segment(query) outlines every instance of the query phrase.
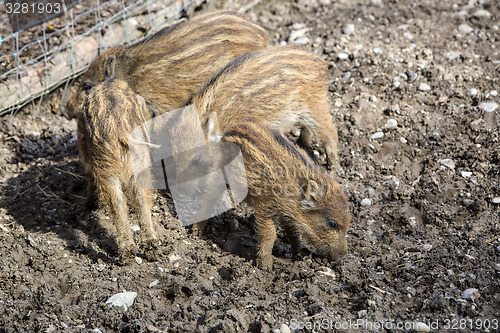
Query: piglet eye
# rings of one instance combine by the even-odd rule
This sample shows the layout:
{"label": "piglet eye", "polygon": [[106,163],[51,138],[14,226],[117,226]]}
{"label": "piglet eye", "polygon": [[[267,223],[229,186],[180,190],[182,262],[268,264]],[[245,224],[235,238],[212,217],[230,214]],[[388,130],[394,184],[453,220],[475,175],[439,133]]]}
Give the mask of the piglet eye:
{"label": "piglet eye", "polygon": [[94,86],[92,83],[88,82],[83,82],[81,86],[83,90],[87,91],[91,90]]}
{"label": "piglet eye", "polygon": [[327,224],[329,228],[334,230],[339,228],[339,224],[333,219],[331,218],[327,218]]}

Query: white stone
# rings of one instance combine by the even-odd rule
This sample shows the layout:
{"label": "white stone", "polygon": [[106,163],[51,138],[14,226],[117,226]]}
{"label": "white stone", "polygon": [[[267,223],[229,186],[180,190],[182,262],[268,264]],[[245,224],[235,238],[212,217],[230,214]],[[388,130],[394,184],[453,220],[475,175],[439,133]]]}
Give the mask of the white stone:
{"label": "white stone", "polygon": [[428,91],[432,88],[426,83],[420,83],[418,87],[418,90],[421,91]]}
{"label": "white stone", "polygon": [[496,204],[500,204],[500,197],[496,197],[492,199],[492,203]]}
{"label": "white stone", "polygon": [[343,52],[337,54],[337,58],[340,60],[345,60],[349,58],[349,55],[347,53]]}
{"label": "white stone", "polygon": [[484,9],[479,9],[471,15],[477,18],[484,18],[489,19],[491,17],[491,13],[488,11]]}
{"label": "white stone", "polygon": [[475,88],[471,88],[472,89],[469,89],[468,93],[470,94],[468,95],[474,96],[478,95],[478,90]]}
{"label": "white stone", "polygon": [[466,171],[462,171],[461,174],[461,176],[465,178],[470,178],[468,177],[472,176],[472,172]]}
{"label": "white stone", "polygon": [[342,29],[342,33],[346,35],[351,35],[355,32],[355,28],[354,24],[346,24]]}
{"label": "white stone", "polygon": [[462,292],[461,297],[462,298],[468,300],[473,300],[479,298],[480,294],[479,295],[479,290],[474,288],[469,288]]}
{"label": "white stone", "polygon": [[449,61],[454,60],[460,57],[461,55],[461,53],[456,51],[451,51],[447,53],[446,56],[448,59]]}
{"label": "white stone", "polygon": [[372,139],[379,139],[384,137],[384,133],[382,132],[377,132],[373,134],[369,137]]}
{"label": "white stone", "polygon": [[498,107],[498,103],[492,102],[484,102],[486,103],[482,103],[479,105],[479,109],[486,112],[491,112],[495,111]]}
{"label": "white stone", "polygon": [[176,261],[180,259],[181,259],[180,255],[174,254],[172,254],[168,257],[170,262]]}
{"label": "white stone", "polygon": [[289,327],[287,327],[289,326],[285,324],[281,324],[279,330],[280,333],[291,333],[291,331]]}
{"label": "white stone", "polygon": [[158,285],[160,281],[159,280],[155,280],[151,282],[148,286],[148,288],[152,288]]}
{"label": "white stone", "polygon": [[454,169],[455,167],[455,162],[451,159],[447,158],[449,159],[442,159],[438,161],[440,164],[450,169]]}
{"label": "white stone", "polygon": [[390,129],[396,128],[398,125],[398,124],[397,120],[393,119],[388,119],[385,124],[385,128]]}
{"label": "white stone", "polygon": [[417,332],[430,332],[430,327],[426,324],[422,322],[415,322],[413,326],[414,331]]}
{"label": "white stone", "polygon": [[127,311],[128,307],[132,306],[134,301],[137,296],[137,292],[121,292],[123,293],[118,293],[112,296],[104,303],[110,306],[115,306],[123,308],[124,311]]}
{"label": "white stone", "polygon": [[498,96],[498,91],[496,90],[492,90],[489,94],[494,97]]}
{"label": "white stone", "polygon": [[308,37],[300,37],[302,38],[298,38],[293,42],[296,44],[300,45],[304,45],[308,44],[310,40],[309,39]]}
{"label": "white stone", "polygon": [[298,39],[302,37],[306,34],[309,29],[310,28],[305,28],[297,30],[292,30],[289,37],[288,41],[291,42],[293,42]]}
{"label": "white stone", "polygon": [[458,27],[458,29],[459,31],[465,34],[468,34],[472,32],[473,30],[473,28],[468,25],[464,23],[462,24]]}
{"label": "white stone", "polygon": [[407,142],[407,140],[403,137],[401,137],[400,140],[401,143],[406,144]]}
{"label": "white stone", "polygon": [[364,198],[361,202],[360,204],[363,206],[371,206],[372,203],[370,199],[368,198]]}
{"label": "white stone", "polygon": [[135,257],[135,260],[137,264],[141,265],[143,262],[143,260],[139,257]]}

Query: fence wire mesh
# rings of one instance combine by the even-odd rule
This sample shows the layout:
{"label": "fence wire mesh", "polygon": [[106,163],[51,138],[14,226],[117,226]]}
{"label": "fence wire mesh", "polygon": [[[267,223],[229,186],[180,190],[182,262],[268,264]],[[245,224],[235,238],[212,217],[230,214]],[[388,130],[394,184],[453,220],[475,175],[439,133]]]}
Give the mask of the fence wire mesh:
{"label": "fence wire mesh", "polygon": [[36,98],[44,95],[82,73],[88,66],[90,62],[101,50],[118,45],[132,43],[159,30],[172,21],[183,11],[193,9],[205,0],[83,0],[70,9],[65,9],[61,16],[14,33],[6,10],[6,3],[10,0],[0,0],[0,78],[0,115],[9,112],[14,112]]}

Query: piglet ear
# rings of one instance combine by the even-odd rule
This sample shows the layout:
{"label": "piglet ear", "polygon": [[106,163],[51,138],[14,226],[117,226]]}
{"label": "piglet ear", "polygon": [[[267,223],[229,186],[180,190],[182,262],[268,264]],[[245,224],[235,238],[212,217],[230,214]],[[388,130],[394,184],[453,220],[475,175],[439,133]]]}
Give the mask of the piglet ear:
{"label": "piglet ear", "polygon": [[304,197],[304,198],[301,202],[302,205],[307,208],[314,208],[316,207],[316,203],[319,201],[321,194],[320,186],[313,180],[308,180],[308,182],[305,188]]}
{"label": "piglet ear", "polygon": [[116,57],[115,55],[109,55],[105,60],[103,64],[103,69],[105,78],[108,78],[115,77]]}
{"label": "piglet ear", "polygon": [[208,120],[207,122],[206,129],[207,135],[209,142],[213,142],[217,143],[221,141],[221,136],[219,132],[219,127],[218,125],[216,113],[215,112],[210,115]]}

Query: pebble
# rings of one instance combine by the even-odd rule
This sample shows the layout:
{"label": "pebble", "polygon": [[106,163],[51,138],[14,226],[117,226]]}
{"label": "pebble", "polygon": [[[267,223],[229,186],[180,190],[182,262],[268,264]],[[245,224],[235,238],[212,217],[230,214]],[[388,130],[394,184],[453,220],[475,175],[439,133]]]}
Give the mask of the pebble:
{"label": "pebble", "polygon": [[342,33],[346,35],[351,35],[355,32],[355,28],[354,24],[346,24],[342,29]]}
{"label": "pebble", "polygon": [[392,84],[393,88],[397,89],[398,88],[400,87],[401,83],[400,78],[398,77],[394,77],[392,80]]}
{"label": "pebble", "polygon": [[418,78],[418,74],[416,73],[412,73],[410,76],[409,80],[411,81],[409,82],[413,82]]}
{"label": "pebble", "polygon": [[291,333],[291,329],[285,324],[281,324],[279,330],[280,333]]}
{"label": "pebble", "polygon": [[337,54],[337,58],[340,60],[345,60],[349,58],[349,55],[346,53],[342,52]]}
{"label": "pebble", "polygon": [[468,34],[472,32],[473,30],[473,28],[468,25],[464,23],[462,24],[458,27],[458,29],[459,31],[465,34]]}
{"label": "pebble", "polygon": [[496,247],[497,254],[498,252],[500,255],[500,245]]}
{"label": "pebble", "polygon": [[411,227],[416,227],[417,223],[416,225],[416,218],[413,216],[409,218],[409,223]]}
{"label": "pebble", "polygon": [[470,88],[468,92],[469,94],[469,95],[473,96],[477,96],[478,94],[478,90],[475,88],[471,88],[471,90]]}
{"label": "pebble", "polygon": [[432,244],[425,244],[422,246],[422,250],[426,251],[427,252],[431,250],[433,246]]}
{"label": "pebble", "polygon": [[421,91],[428,91],[432,88],[426,83],[420,83],[418,87],[418,90]]}
{"label": "pebble", "polygon": [[491,13],[488,11],[484,9],[479,9],[471,15],[474,17],[479,18],[484,18],[489,19],[491,17]]}
{"label": "pebble", "polygon": [[455,162],[451,159],[442,159],[438,161],[440,162],[439,163],[444,166],[448,168],[453,170],[455,167]]}
{"label": "pebble", "polygon": [[456,51],[451,51],[447,53],[446,56],[450,61],[454,60],[460,57],[461,55],[461,53]]}
{"label": "pebble", "polygon": [[472,172],[464,171],[462,171],[461,174],[462,177],[467,178],[471,176],[472,176]]}
{"label": "pebble", "polygon": [[498,91],[496,90],[492,90],[489,94],[494,97],[498,96]]}
{"label": "pebble", "polygon": [[492,102],[484,102],[486,103],[482,103],[479,105],[479,109],[485,112],[491,112],[495,111],[498,107],[498,103]]}
{"label": "pebble", "polygon": [[148,286],[148,288],[152,288],[158,285],[160,281],[159,280],[155,280],[151,282]]}
{"label": "pebble", "polygon": [[385,128],[390,129],[396,128],[398,124],[397,120],[393,119],[388,119],[386,123],[385,124]]}
{"label": "pebble", "polygon": [[384,133],[382,132],[377,132],[373,134],[369,137],[372,139],[379,139],[384,137]]}
{"label": "pebble", "polygon": [[346,81],[350,79],[352,74],[349,70],[348,72],[346,72],[343,76],[343,80]]}
{"label": "pebble", "polygon": [[469,288],[462,292],[461,297],[461,298],[474,301],[475,299],[479,298],[480,294],[478,290],[478,289],[473,288]]}
{"label": "pebble", "polygon": [[371,206],[372,203],[370,199],[369,198],[365,198],[361,201],[360,205],[361,203],[361,206]]}
{"label": "pebble", "polygon": [[403,137],[401,137],[400,140],[401,143],[406,144],[407,142],[407,140]]}
{"label": "pebble", "polygon": [[308,44],[310,40],[309,39],[308,37],[302,37],[297,39],[293,42],[296,44],[300,45],[304,45]]}
{"label": "pebble", "polygon": [[496,197],[492,199],[492,203],[496,204],[500,204],[500,197]]}
{"label": "pebble", "polygon": [[378,102],[378,100],[376,96],[374,95],[373,95],[369,97],[369,101],[376,103]]}
{"label": "pebble", "polygon": [[289,37],[288,41],[291,42],[293,42],[298,39],[302,37],[304,37],[305,33],[310,29],[308,28],[304,28],[302,29],[296,30],[292,30]]}
{"label": "pebble", "polygon": [[170,263],[171,262],[176,261],[180,259],[181,259],[180,255],[174,254],[171,254],[168,258]]}
{"label": "pebble", "polygon": [[141,265],[143,262],[143,260],[139,257],[135,257],[135,260],[137,264]]}
{"label": "pebble", "polygon": [[426,324],[422,322],[416,322],[415,324],[414,322],[413,328],[415,332],[430,332],[430,327]]}
{"label": "pebble", "polygon": [[132,305],[134,301],[137,296],[137,292],[121,292],[123,293],[118,293],[110,297],[105,303],[106,304],[110,306],[115,306],[122,307],[124,311],[127,311],[128,307],[132,306]]}

